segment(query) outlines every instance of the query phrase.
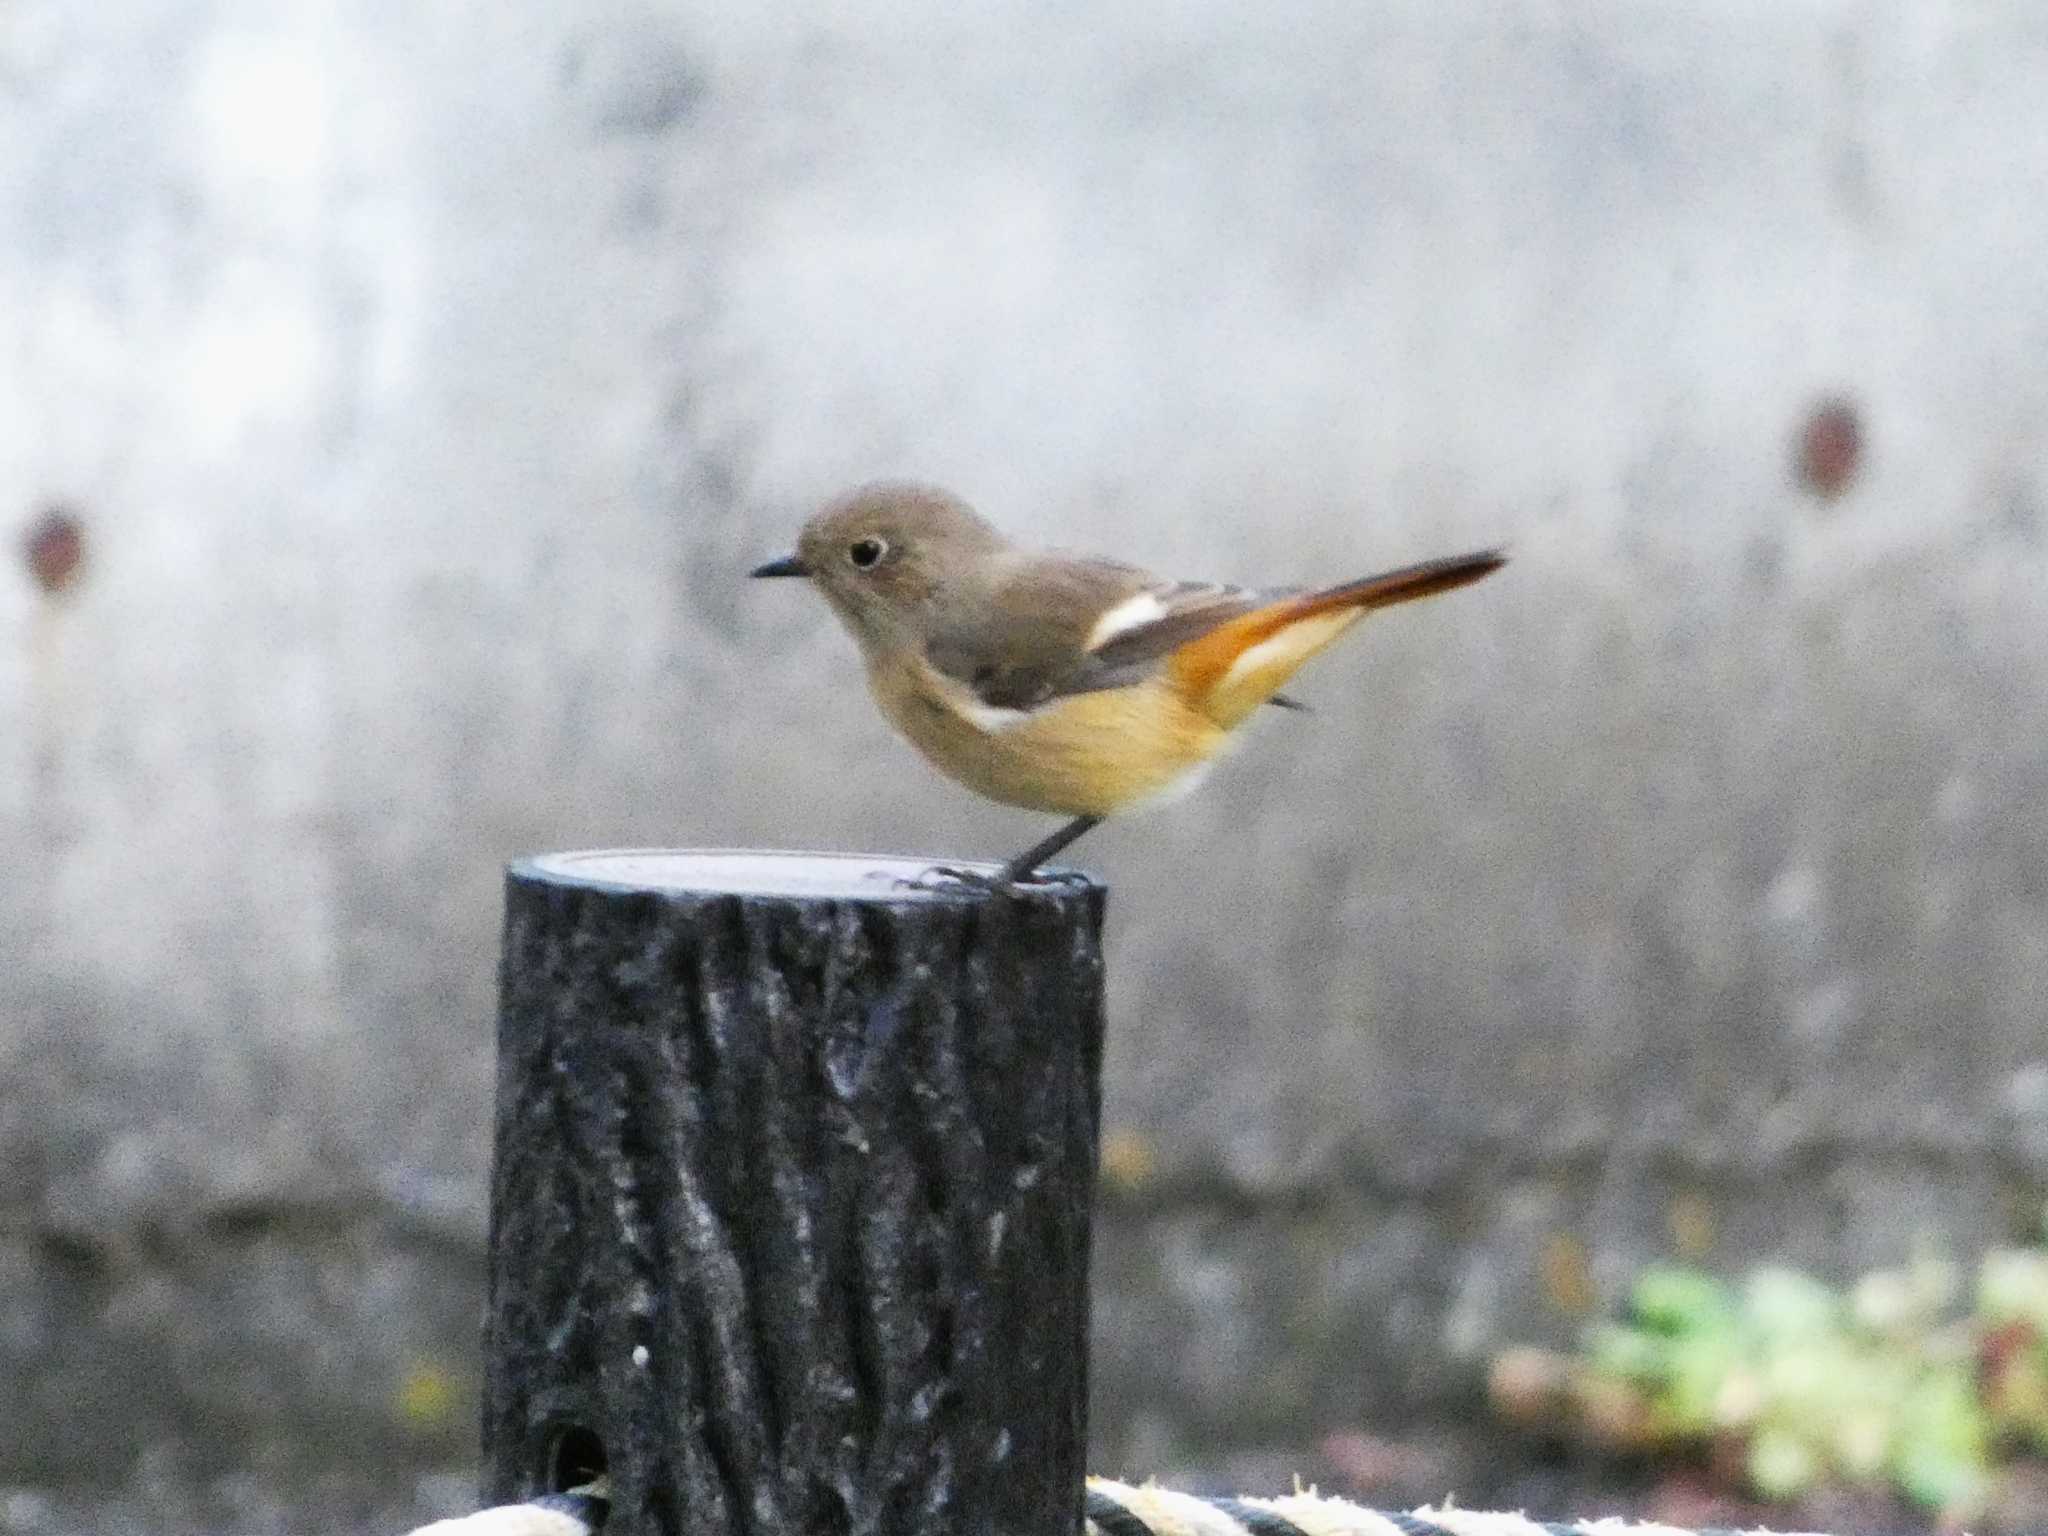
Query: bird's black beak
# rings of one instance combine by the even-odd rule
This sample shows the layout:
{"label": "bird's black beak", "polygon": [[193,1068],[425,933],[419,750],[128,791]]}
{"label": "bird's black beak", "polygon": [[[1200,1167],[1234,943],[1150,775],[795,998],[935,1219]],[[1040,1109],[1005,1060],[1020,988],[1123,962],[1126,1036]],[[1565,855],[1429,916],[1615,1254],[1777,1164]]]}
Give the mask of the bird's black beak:
{"label": "bird's black beak", "polygon": [[754,578],[775,577],[803,577],[810,573],[798,557],[791,555],[772,560],[755,568],[750,574]]}

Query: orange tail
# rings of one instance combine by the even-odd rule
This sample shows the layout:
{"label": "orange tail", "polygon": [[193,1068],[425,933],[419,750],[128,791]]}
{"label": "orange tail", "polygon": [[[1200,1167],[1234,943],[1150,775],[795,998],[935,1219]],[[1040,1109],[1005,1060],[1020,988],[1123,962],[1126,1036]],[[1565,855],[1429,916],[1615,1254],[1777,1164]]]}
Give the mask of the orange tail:
{"label": "orange tail", "polygon": [[1287,682],[1296,670],[1370,610],[1433,596],[1479,580],[1505,565],[1506,555],[1496,550],[1430,561],[1321,590],[1283,598],[1247,613],[1185,645],[1173,654],[1169,675],[1195,705],[1225,728],[1236,725]]}

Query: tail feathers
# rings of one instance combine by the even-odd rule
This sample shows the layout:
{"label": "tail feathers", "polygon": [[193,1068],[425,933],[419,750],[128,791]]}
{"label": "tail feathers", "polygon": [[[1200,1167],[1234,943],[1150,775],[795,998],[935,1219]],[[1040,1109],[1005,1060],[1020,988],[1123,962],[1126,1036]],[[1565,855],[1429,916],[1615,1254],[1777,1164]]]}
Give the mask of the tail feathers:
{"label": "tail feathers", "polygon": [[1356,607],[1369,610],[1425,598],[1476,582],[1500,569],[1507,562],[1505,553],[1497,549],[1429,561],[1372,576],[1294,598],[1297,618],[1337,608]]}
{"label": "tail feathers", "polygon": [[1320,590],[1286,597],[1242,615],[1179,649],[1171,661],[1174,680],[1200,709],[1225,728],[1233,726],[1276,693],[1301,666],[1371,610],[1428,597],[1478,581],[1507,563],[1504,552],[1492,550],[1430,561]]}

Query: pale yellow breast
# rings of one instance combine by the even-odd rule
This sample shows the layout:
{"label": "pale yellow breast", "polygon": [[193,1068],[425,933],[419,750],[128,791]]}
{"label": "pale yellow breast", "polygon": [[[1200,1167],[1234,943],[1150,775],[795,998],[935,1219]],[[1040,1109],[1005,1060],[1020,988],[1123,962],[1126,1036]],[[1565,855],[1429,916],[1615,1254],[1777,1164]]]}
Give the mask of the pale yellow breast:
{"label": "pale yellow breast", "polygon": [[1219,751],[1229,734],[1209,718],[1189,708],[1165,681],[1157,679],[1132,687],[1074,695],[1019,716],[985,709],[965,686],[941,676],[916,659],[887,659],[870,665],[869,684],[886,717],[941,771],[989,798],[1027,808],[1071,815],[1108,815],[1169,791]]}

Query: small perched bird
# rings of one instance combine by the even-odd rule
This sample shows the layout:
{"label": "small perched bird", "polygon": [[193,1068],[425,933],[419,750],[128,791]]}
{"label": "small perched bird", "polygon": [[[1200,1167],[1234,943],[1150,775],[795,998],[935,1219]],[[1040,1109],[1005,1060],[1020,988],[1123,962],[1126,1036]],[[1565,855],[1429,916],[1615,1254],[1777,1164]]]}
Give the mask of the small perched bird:
{"label": "small perched bird", "polygon": [[1005,863],[994,877],[944,872],[996,888],[1022,881],[1103,819],[1181,788],[1221,750],[1235,729],[1262,703],[1293,704],[1277,692],[1295,671],[1370,610],[1433,595],[1482,579],[1505,563],[1499,550],[1440,559],[1328,587],[1263,589],[1166,580],[1120,562],[1017,547],[950,493],[920,485],[883,483],[860,488],[827,506],[803,527],[795,553],[756,567],[754,577],[809,577],[862,649],[871,693],[885,715],[939,770],[997,802],[1074,817],[1059,831]]}

